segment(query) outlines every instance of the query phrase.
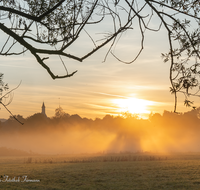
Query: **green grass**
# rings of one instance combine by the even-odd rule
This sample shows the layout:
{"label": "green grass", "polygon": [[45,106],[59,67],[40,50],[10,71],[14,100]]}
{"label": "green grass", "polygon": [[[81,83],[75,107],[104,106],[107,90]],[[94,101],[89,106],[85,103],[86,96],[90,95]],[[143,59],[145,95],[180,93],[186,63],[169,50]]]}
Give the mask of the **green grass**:
{"label": "green grass", "polygon": [[186,189],[191,190],[200,189],[200,154],[178,154],[169,156],[164,160],[165,156],[161,157],[157,155],[153,155],[155,159],[150,159],[150,155],[136,154],[127,155],[116,154],[112,155],[97,156],[71,157],[58,156],[50,157],[33,157],[31,163],[27,163],[28,158],[10,158],[0,157],[0,177],[6,174],[11,178],[19,176],[27,175],[29,179],[36,179],[41,181],[37,183],[25,182],[27,183],[10,182],[0,183],[0,189],[5,189],[20,190],[27,189],[56,190],[60,189],[79,190],[122,190],[126,189],[135,190],[146,190],[150,189],[154,190],[167,189],[172,190],[177,189]]}

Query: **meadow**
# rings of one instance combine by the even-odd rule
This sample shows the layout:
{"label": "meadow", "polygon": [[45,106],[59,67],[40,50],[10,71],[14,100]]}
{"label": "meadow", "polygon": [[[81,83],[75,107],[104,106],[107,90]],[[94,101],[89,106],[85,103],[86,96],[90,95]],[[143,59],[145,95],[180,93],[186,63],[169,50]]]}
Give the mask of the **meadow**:
{"label": "meadow", "polygon": [[[64,189],[75,190],[91,190],[127,190],[143,190],[150,189],[154,190],[159,189],[200,189],[200,153],[178,153],[174,154],[140,153],[120,153],[118,154],[68,155],[19,157],[0,157],[0,189],[9,189],[20,190],[27,189],[50,190],[60,190]],[[9,176],[6,180],[5,176]],[[27,176],[26,180],[23,176]]]}

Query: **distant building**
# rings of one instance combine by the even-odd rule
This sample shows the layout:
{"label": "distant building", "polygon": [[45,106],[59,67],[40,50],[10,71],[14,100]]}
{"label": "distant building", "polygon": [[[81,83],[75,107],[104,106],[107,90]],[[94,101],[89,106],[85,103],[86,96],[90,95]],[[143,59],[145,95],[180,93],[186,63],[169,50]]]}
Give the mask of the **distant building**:
{"label": "distant building", "polygon": [[44,101],[42,107],[42,112],[41,113],[43,114],[47,117],[45,110],[45,106]]}

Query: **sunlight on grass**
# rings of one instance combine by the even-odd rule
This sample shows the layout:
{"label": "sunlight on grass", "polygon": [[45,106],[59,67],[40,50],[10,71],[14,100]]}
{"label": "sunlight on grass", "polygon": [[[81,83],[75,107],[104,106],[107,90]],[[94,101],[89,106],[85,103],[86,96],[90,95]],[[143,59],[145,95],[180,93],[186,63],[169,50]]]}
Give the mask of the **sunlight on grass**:
{"label": "sunlight on grass", "polygon": [[42,156],[32,157],[32,162],[28,163],[25,161],[30,160],[29,156],[25,158],[21,157],[6,157],[6,159],[0,156],[0,166],[1,164],[0,178],[3,179],[4,174],[5,174],[12,178],[14,177],[26,175],[30,179],[37,179],[41,181],[38,183],[29,183],[5,182],[7,183],[0,182],[0,189],[14,189],[18,190],[29,189],[40,189],[38,190],[47,189],[63,190],[80,189],[78,190],[87,189],[89,190],[96,189],[102,190],[107,189],[116,189],[121,190],[132,189],[136,190],[151,189],[159,190],[162,189],[200,189],[200,173],[199,162],[200,155],[197,153],[192,153],[164,155],[153,153],[122,153],[120,154],[85,155]]}

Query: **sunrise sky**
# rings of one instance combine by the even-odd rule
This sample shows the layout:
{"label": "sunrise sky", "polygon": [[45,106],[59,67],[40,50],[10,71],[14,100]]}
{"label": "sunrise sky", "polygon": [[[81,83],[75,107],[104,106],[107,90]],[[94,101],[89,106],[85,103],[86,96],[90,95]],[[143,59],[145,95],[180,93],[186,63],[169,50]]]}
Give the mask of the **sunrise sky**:
{"label": "sunrise sky", "polygon": [[[102,117],[107,114],[120,114],[120,112],[127,111],[134,113],[138,113],[163,112],[163,110],[173,111],[173,97],[169,92],[169,65],[162,62],[161,53],[167,50],[161,35],[152,35],[146,41],[146,46],[143,53],[136,62],[129,65],[119,62],[110,55],[106,62],[102,62],[106,51],[101,51],[87,60],[81,63],[66,59],[66,65],[71,72],[77,69],[78,71],[73,77],[65,79],[53,80],[41,66],[36,61],[28,52],[25,56],[1,57],[1,72],[4,73],[4,81],[9,84],[10,89],[15,87],[22,81],[21,85],[14,93],[14,97],[12,102],[8,108],[15,114],[19,114],[25,117],[41,111],[42,102],[45,101],[47,116],[53,116],[55,110],[60,104],[64,111],[70,114],[78,114],[82,117],[87,117],[91,118]],[[133,47],[137,48],[137,44],[131,47],[125,46],[122,51],[131,58]],[[1,110],[1,118],[8,118],[9,114],[3,107]],[[62,66],[58,61],[59,68],[54,70],[61,73],[62,71]],[[179,111],[184,108],[182,102],[180,102]],[[137,99],[145,100],[146,102],[142,101]]]}
{"label": "sunrise sky", "polygon": [[[27,52],[25,55],[1,57],[0,63],[1,67],[0,72],[4,73],[4,82],[9,84],[10,89],[14,88],[22,81],[20,87],[14,91],[14,97],[12,102],[8,107],[14,115],[20,114],[25,117],[41,112],[42,103],[44,102],[46,106],[46,112],[49,117],[53,116],[56,108],[60,105],[66,113],[73,114],[78,114],[82,117],[94,118],[98,117],[102,118],[107,114],[117,115],[123,112],[128,111],[132,113],[138,113],[147,115],[152,112],[156,112],[163,113],[164,110],[173,111],[174,102],[174,98],[169,91],[170,84],[169,79],[169,63],[162,63],[161,54],[169,51],[166,32],[162,27],[159,32],[146,32],[145,44],[145,49],[138,59],[133,64],[125,64],[118,61],[110,54],[105,62],[103,61],[108,49],[108,45],[81,63],[67,58],[64,61],[70,73],[78,69],[78,71],[73,77],[64,79],[53,80],[48,74],[37,62],[34,57]],[[133,31],[124,33],[123,37],[114,49],[115,53],[122,59],[126,61],[131,61],[140,49],[141,36],[137,34],[137,26]],[[80,39],[80,43],[69,49],[68,52],[76,54],[84,54],[85,49],[91,42],[87,35],[83,34]],[[64,68],[59,59],[53,58],[48,62],[55,73],[60,74],[65,74]],[[0,118],[9,118],[9,113],[2,107],[0,111]],[[183,105],[183,101],[180,97],[177,111],[184,111],[188,110]],[[1,34],[0,42],[5,41],[5,36]],[[158,26],[157,20],[152,23]]]}

